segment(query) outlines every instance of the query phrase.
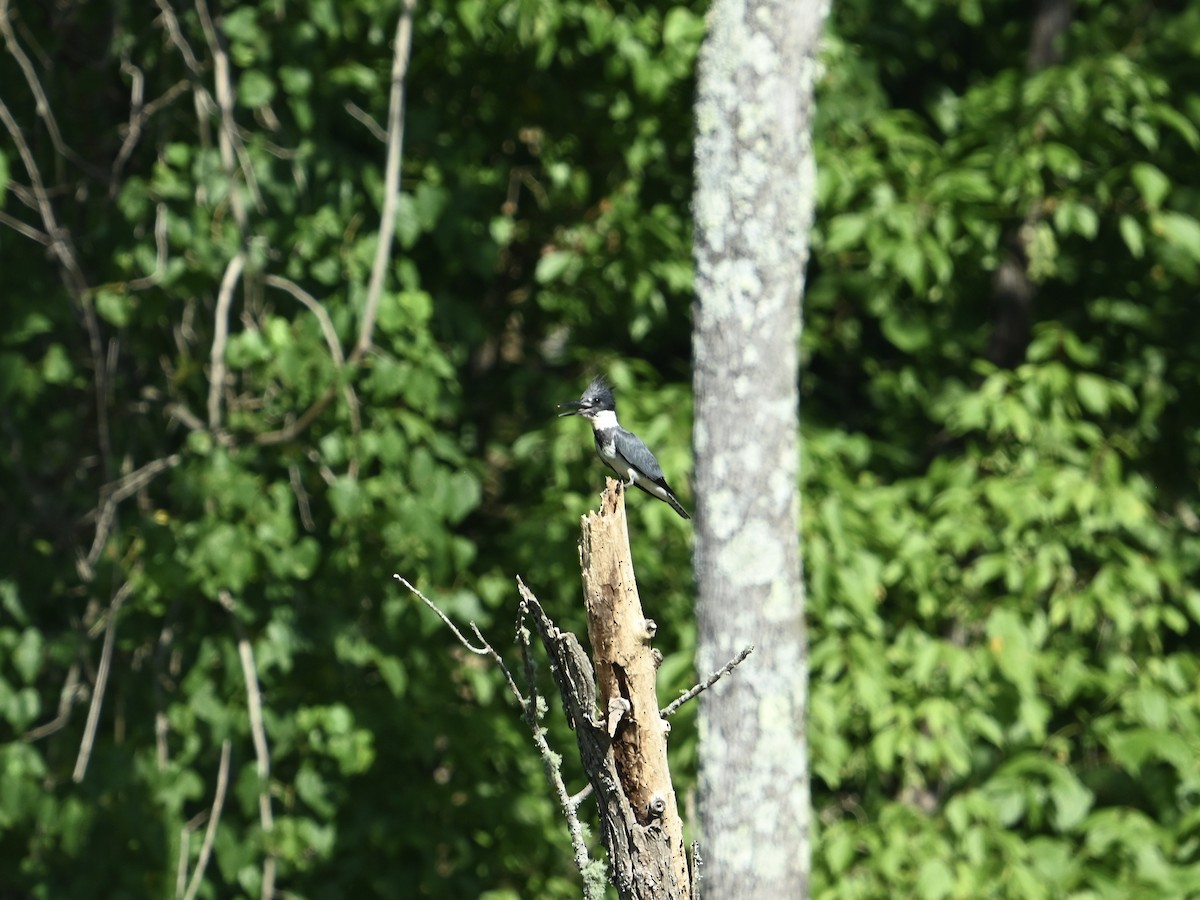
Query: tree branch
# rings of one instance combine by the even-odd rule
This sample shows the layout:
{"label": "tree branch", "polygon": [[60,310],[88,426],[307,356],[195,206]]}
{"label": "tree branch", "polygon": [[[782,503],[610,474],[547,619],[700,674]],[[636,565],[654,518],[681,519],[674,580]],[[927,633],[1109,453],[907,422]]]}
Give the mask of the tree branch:
{"label": "tree branch", "polygon": [[540,606],[519,578],[518,586],[524,600],[521,606],[517,624],[517,639],[520,644],[529,696],[523,697],[503,659],[481,634],[474,622],[469,625],[480,645],[473,645],[441,609],[400,575],[393,577],[425,603],[454,634],[462,645],[472,653],[489,656],[502,671],[510,689],[522,709],[522,717],[528,726],[548,780],[551,784],[567,823],[575,863],[581,875],[586,900],[604,900],[604,878],[598,876],[595,862],[590,858],[577,812],[577,804],[573,802],[561,775],[560,759],[549,746],[540,723],[542,713],[538,706],[535,672],[529,650],[529,632],[524,623],[526,615],[535,607],[540,613]]}
{"label": "tree branch", "polygon": [[400,174],[404,128],[404,88],[409,61],[412,35],[412,23],[415,0],[404,0],[395,35],[390,98],[384,193],[380,227],[359,336],[352,358],[358,360],[370,349],[375,322],[390,258],[400,186]]}
{"label": "tree branch", "polygon": [[36,112],[45,124],[55,151],[60,157],[77,159],[77,155],[66,146],[54,116],[52,107],[39,79],[32,63],[17,40],[16,35],[12,27],[12,18],[10,10],[10,0],[0,0],[0,31],[3,35],[6,48],[21,69],[27,84],[36,99]]}
{"label": "tree branch", "polygon": [[226,376],[225,351],[228,338],[228,318],[234,290],[245,264],[245,254],[240,250],[228,263],[220,286],[214,318],[214,335],[210,358],[210,379],[208,402],[208,419],[209,429],[215,433],[221,427],[221,402]]}
{"label": "tree branch", "polygon": [[[345,367],[345,360],[336,331],[328,314],[322,305],[313,296],[289,279],[274,275],[267,275],[264,279],[265,284],[288,293],[313,313],[317,319],[330,352],[335,367],[339,372]],[[348,383],[343,386],[343,393],[347,403],[354,440],[349,469],[351,477],[356,477],[358,468],[357,445],[361,432],[360,404],[352,385]]]}
{"label": "tree branch", "polygon": [[115,639],[117,616],[121,606],[132,590],[132,582],[126,581],[114,595],[109,607],[105,628],[105,633],[100,663],[97,671],[96,682],[81,744],[73,774],[73,779],[77,784],[82,781],[86,773],[95,739],[99,716],[111,667],[111,661]]}
{"label": "tree branch", "polygon": [[712,686],[723,677],[731,672],[754,651],[754,645],[749,645],[724,666],[708,677],[705,681],[694,686],[660,711],[660,716],[665,719],[672,715],[682,706]]}
{"label": "tree branch", "polygon": [[[262,709],[262,699],[252,647],[240,620],[236,616],[232,595],[228,591],[222,590],[218,600],[231,616],[237,638],[237,646],[247,692],[247,705],[256,757],[256,769],[259,781],[259,806],[261,826],[265,835],[273,833],[273,815],[270,796],[270,760]],[[276,859],[268,841],[263,867],[261,897],[265,900],[270,900],[274,894]]]}
{"label": "tree branch", "polygon": [[228,55],[214,25],[205,0],[195,0],[195,5],[214,65],[214,84],[216,104],[220,117],[220,127],[218,131],[218,144],[223,166],[230,181],[230,200],[235,219],[244,240],[248,221],[246,210],[236,189],[236,176],[239,166],[247,188],[260,212],[264,207],[253,169],[241,140],[233,113],[235,92],[232,71]]}
{"label": "tree branch", "polygon": [[223,806],[228,783],[231,741],[227,738],[222,745],[221,755],[214,798],[204,840],[196,866],[183,900],[194,900],[199,888],[210,857]]}

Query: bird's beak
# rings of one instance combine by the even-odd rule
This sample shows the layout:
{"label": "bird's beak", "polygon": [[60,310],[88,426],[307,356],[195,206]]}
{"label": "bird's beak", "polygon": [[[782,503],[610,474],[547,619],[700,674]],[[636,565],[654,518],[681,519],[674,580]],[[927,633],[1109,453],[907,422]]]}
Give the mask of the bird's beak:
{"label": "bird's beak", "polygon": [[577,401],[573,401],[559,404],[558,409],[567,411],[558,413],[559,417],[563,417],[581,414],[581,409],[583,404]]}

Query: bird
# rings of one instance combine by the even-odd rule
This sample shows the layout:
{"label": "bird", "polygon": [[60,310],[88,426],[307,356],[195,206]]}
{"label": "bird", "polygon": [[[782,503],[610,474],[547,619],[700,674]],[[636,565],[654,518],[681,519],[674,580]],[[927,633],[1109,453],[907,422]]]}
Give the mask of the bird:
{"label": "bird", "polygon": [[616,405],[613,391],[603,376],[596,376],[584,391],[579,400],[560,404],[557,408],[567,410],[559,413],[559,417],[577,415],[588,419],[593,429],[596,449],[600,459],[620,476],[626,487],[635,486],[668,504],[685,520],[691,518],[666,481],[658,461],[642,440],[634,434],[620,426],[616,413]]}

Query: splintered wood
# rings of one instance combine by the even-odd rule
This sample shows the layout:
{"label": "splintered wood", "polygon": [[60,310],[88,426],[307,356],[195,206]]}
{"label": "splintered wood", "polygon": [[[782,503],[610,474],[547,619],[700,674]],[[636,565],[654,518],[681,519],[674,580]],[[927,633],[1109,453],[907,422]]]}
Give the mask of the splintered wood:
{"label": "splintered wood", "polygon": [[669,877],[681,888],[689,884],[682,825],[667,763],[667,723],[660,717],[655,678],[661,657],[650,645],[656,626],[644,616],[634,576],[624,501],[624,487],[610,478],[599,509],[584,518],[580,551],[588,628],[599,689],[602,721],[608,731],[621,784],[639,826],[660,830],[669,858]]}

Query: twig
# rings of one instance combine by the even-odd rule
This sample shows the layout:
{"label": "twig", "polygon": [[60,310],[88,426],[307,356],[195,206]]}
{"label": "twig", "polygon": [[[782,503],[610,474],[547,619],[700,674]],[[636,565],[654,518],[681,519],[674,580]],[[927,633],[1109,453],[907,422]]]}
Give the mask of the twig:
{"label": "twig", "polygon": [[209,810],[204,810],[188,820],[180,830],[180,850],[177,868],[175,896],[177,900],[181,900],[187,888],[188,877],[188,867],[191,837],[194,831],[209,820]]}
{"label": "twig", "polygon": [[[328,314],[320,303],[313,296],[289,279],[274,275],[268,275],[264,277],[264,284],[287,292],[313,313],[320,325],[336,370],[340,371],[344,368],[345,360],[336,331]],[[358,439],[361,434],[361,421],[359,400],[352,386],[348,383],[343,386],[343,392],[348,406],[355,449],[352,455],[349,468],[351,478],[356,477],[358,468],[357,447]]]}
{"label": "twig", "polygon": [[[59,227],[49,196],[33,154],[19,126],[4,101],[0,98],[0,119],[15,144],[30,179],[30,186],[45,232],[51,240],[51,248],[63,268],[66,285],[76,301],[83,303],[87,288],[87,283],[78,262],[76,252],[68,231]],[[95,355],[99,366],[99,353]]]}
{"label": "twig", "polygon": [[169,457],[152,461],[120,479],[101,488],[101,501],[99,506],[87,519],[95,518],[96,529],[92,545],[86,557],[77,562],[81,577],[86,581],[90,581],[94,575],[93,568],[101,553],[111,532],[119,504],[151,482],[159,473],[178,466],[183,460],[178,453]]}
{"label": "twig", "polygon": [[226,376],[225,353],[228,336],[228,318],[234,290],[245,264],[245,252],[239,251],[230,261],[225,271],[220,287],[214,316],[215,320],[214,335],[210,359],[210,380],[208,402],[209,428],[215,432],[221,427],[221,401]]}
{"label": "twig", "polygon": [[260,434],[255,437],[254,442],[261,446],[270,446],[291,441],[304,431],[332,402],[336,396],[336,387],[330,387],[302,414],[293,422],[281,429]]}
{"label": "twig", "polygon": [[521,705],[525,705],[526,701],[517,686],[507,666],[497,652],[483,637],[475,623],[470,621],[469,625],[476,637],[480,642],[479,646],[473,645],[441,609],[400,575],[394,574],[394,578],[425,603],[451,630],[465,648],[475,654],[492,658],[502,671],[511,690]]}
{"label": "twig", "polygon": [[288,467],[290,485],[296,500],[302,525],[308,533],[312,533],[317,529],[312,515],[308,492],[305,490],[298,466],[293,461]]}
{"label": "twig", "polygon": [[382,143],[387,143],[387,134],[383,128],[365,111],[351,101],[347,100],[343,102],[343,107],[350,116],[364,125],[373,136]]}
{"label": "twig", "polygon": [[78,663],[74,663],[70,667],[60,695],[59,705],[54,719],[40,726],[35,727],[22,736],[22,740],[26,742],[33,742],[45,737],[61,729],[69,722],[78,692],[80,677],[80,668]]}
{"label": "twig", "polygon": [[143,124],[145,79],[143,71],[132,63],[127,50],[122,53],[121,71],[130,77],[130,112],[125,137],[111,167],[109,181],[109,196],[115,198],[121,173],[141,137]]}
{"label": "twig", "polygon": [[560,758],[552,752],[540,724],[541,713],[538,707],[538,696],[535,670],[530,650],[530,633],[524,621],[528,608],[522,602],[517,628],[517,640],[520,645],[529,697],[525,705],[525,720],[533,736],[545,773],[553,788],[567,824],[572,846],[575,863],[586,883],[586,871],[591,862],[578,813],[578,804],[568,792],[561,773]]}
{"label": "twig", "polygon": [[201,65],[184,36],[176,15],[168,0],[156,0],[157,5],[161,11],[170,38],[180,52],[189,71],[197,78],[201,77],[203,72]]}
{"label": "twig", "polygon": [[142,290],[156,285],[166,270],[168,254],[167,208],[165,203],[159,202],[156,206],[155,229],[154,229],[156,248],[155,267],[153,272],[149,275],[134,279],[125,284],[125,289],[131,291]]}
{"label": "twig", "polygon": [[93,746],[99,718],[111,665],[111,660],[115,639],[117,616],[121,606],[132,590],[132,582],[126,581],[113,597],[108,610],[102,653],[83,737],[72,778],[76,783],[80,783],[85,776]]}
{"label": "twig", "polygon": [[205,432],[207,429],[202,419],[181,403],[171,403],[166,406],[164,411],[168,417],[178,420],[191,431]]}
{"label": "twig", "polygon": [[595,791],[593,785],[589,782],[579,791],[570,797],[571,806],[576,809]]}
{"label": "twig", "polygon": [[394,233],[399,190],[404,126],[404,89],[410,54],[413,13],[416,0],[404,0],[395,36],[388,123],[388,134],[383,205],[378,239],[360,331],[353,358],[361,358],[370,349],[373,331],[389,261]]}
{"label": "twig", "polygon": [[683,705],[693,699],[701,693],[711,687],[720,679],[731,672],[753,652],[755,645],[749,645],[723,667],[711,675],[702,683],[696,685],[660,711],[661,718],[667,718],[673,714]]}
{"label": "twig", "polygon": [[479,647],[473,646],[457,627],[441,609],[404,578],[397,574],[392,576],[412,593],[424,602],[451,630],[466,649],[477,655],[488,655],[488,646]]}
{"label": "twig", "polygon": [[[442,610],[400,575],[393,576],[424,602],[451,630],[462,644],[473,653],[490,656],[503,672],[511,691],[522,708],[523,718],[529,728],[548,780],[551,784],[567,822],[575,862],[582,877],[587,900],[600,900],[604,895],[603,887],[590,877],[589,870],[592,864],[583,834],[583,829],[577,813],[577,805],[568,792],[561,775],[560,758],[550,747],[541,728],[534,666],[529,651],[529,632],[524,622],[528,607],[524,600],[521,605],[517,626],[517,640],[521,648],[525,676],[529,691],[528,699],[522,695],[502,658],[486,640],[472,621],[470,627],[481,645],[473,646]],[[526,596],[537,602],[519,578],[519,590]]]}
{"label": "twig", "polygon": [[7,226],[27,238],[45,246],[51,246],[52,240],[47,234],[0,210],[0,223]]}
{"label": "twig", "polygon": [[214,65],[214,82],[216,103],[220,116],[218,143],[223,166],[230,181],[230,198],[235,220],[244,237],[248,222],[244,205],[236,189],[235,177],[239,165],[248,190],[258,210],[264,209],[264,204],[258,190],[256,178],[240,137],[233,114],[235,93],[231,66],[228,55],[214,25],[205,0],[195,0],[195,5]]}
{"label": "twig", "polygon": [[9,0],[0,0],[0,33],[2,33],[9,53],[17,63],[25,77],[25,81],[36,99],[36,112],[45,124],[55,151],[60,156],[73,159],[78,158],[65,144],[53,113],[53,109],[38,78],[34,66],[20,45],[12,28],[12,20]]}
{"label": "twig", "polygon": [[344,357],[336,331],[328,314],[317,299],[288,278],[274,275],[265,275],[263,280],[266,285],[286,292],[311,311],[318,321],[336,368],[341,369],[345,363]]}
{"label": "twig", "polygon": [[207,828],[196,866],[183,900],[194,900],[202,881],[204,872],[208,864],[221,814],[228,783],[231,741],[227,738],[223,743],[215,793]]}
{"label": "twig", "polygon": [[[232,596],[228,591],[221,591],[219,597],[221,605],[230,613],[237,638],[237,646],[246,686],[247,704],[256,758],[256,768],[259,781],[259,802],[260,820],[264,834],[271,834],[273,830],[273,816],[269,789],[270,759],[262,711],[262,700],[252,646],[240,621],[236,616]],[[261,898],[270,900],[274,893],[276,859],[274,853],[268,849],[263,866]]]}

